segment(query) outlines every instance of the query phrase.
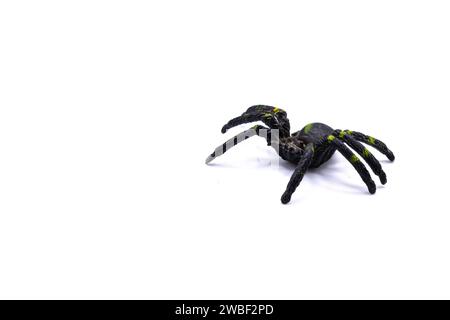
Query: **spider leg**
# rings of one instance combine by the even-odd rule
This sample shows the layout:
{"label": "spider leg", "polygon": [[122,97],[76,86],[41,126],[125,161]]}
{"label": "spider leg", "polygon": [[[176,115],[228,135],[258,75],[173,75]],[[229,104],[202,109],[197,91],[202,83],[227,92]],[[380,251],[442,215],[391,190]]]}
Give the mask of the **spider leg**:
{"label": "spider leg", "polygon": [[242,132],[235,136],[216,148],[212,154],[208,156],[205,162],[207,164],[216,158],[222,155],[230,149],[235,146],[239,143],[253,136],[260,134],[260,130],[267,130],[267,135],[266,140],[267,138],[268,145],[270,145],[272,138],[270,129],[260,125],[255,126]]}
{"label": "spider leg", "polygon": [[383,185],[386,184],[387,180],[385,172],[384,172],[380,163],[367,148],[350,135],[345,132],[347,131],[336,130],[334,134],[344,141],[362,157],[367,163],[376,175],[379,176],[380,180]]}
{"label": "spider leg", "polygon": [[343,142],[338,139],[333,135],[329,135],[327,138],[328,143],[332,144],[353,166],[367,186],[370,193],[373,194],[376,192],[376,186],[364,164],[360,160]]}
{"label": "spider leg", "polygon": [[238,117],[234,118],[230,120],[222,127],[221,132],[224,133],[229,129],[241,124],[259,121],[262,118],[261,115],[255,114],[245,114],[244,112],[244,114]]}
{"label": "spider leg", "polygon": [[294,172],[291,177],[286,189],[281,198],[281,203],[285,204],[289,203],[292,195],[301,182],[303,178],[305,173],[308,169],[311,164],[314,154],[314,145],[311,143],[306,146],[303,154]]}
{"label": "spider leg", "polygon": [[270,106],[262,105],[256,105],[247,109],[242,115],[237,117],[230,120],[222,127],[221,132],[224,133],[229,129],[241,124],[259,121],[261,121],[271,129],[280,129],[280,136],[290,136],[290,124],[287,118],[287,113],[283,110],[279,108]]}
{"label": "spider leg", "polygon": [[386,144],[381,141],[370,136],[366,135],[362,133],[349,130],[345,130],[346,133],[350,135],[357,140],[369,145],[373,147],[380,152],[386,156],[390,161],[394,161],[395,157],[393,153],[386,145]]}

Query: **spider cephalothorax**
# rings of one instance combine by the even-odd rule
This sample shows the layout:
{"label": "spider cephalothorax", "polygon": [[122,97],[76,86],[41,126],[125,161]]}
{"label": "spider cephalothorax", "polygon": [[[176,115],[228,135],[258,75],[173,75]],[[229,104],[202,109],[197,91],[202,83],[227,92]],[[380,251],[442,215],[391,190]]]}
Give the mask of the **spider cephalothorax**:
{"label": "spider cephalothorax", "polygon": [[232,138],[217,148],[206,160],[207,164],[240,142],[252,136],[256,135],[264,137],[269,145],[275,148],[281,158],[297,165],[284,193],[281,198],[281,202],[285,204],[289,202],[292,195],[302,180],[305,173],[309,168],[317,168],[330,159],[336,150],[342,154],[353,166],[363,180],[371,194],[376,193],[376,186],[365,166],[357,155],[352,152],[350,147],[360,155],[379,178],[383,185],[387,182],[386,176],[379,162],[361,142],[370,145],[386,156],[389,160],[394,161],[395,157],[383,142],[365,134],[348,130],[335,130],[323,123],[310,123],[300,131],[290,134],[290,124],[285,111],[275,107],[259,105],[251,107],[240,116],[233,119],[223,126],[222,133],[235,126],[250,122],[261,121],[269,127],[257,125]]}

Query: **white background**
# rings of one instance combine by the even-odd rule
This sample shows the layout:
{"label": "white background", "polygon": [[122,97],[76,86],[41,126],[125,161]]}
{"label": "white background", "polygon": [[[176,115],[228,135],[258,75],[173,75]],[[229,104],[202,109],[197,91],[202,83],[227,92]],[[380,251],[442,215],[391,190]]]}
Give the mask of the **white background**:
{"label": "white background", "polygon": [[[0,298],[236,298],[300,298],[450,298],[450,220],[448,206],[448,109],[450,105],[450,3],[446,1],[3,1],[0,6]],[[287,207],[279,202],[294,167],[282,161],[279,167],[271,165],[277,154],[256,137],[246,141],[206,167],[204,160],[214,148],[250,124],[220,135],[221,125],[253,104],[273,104],[287,111],[294,131],[315,120],[338,128],[362,131],[385,141],[398,157],[393,164],[376,152],[388,176],[388,184],[371,196],[353,168],[338,154],[320,170],[309,172]]]}

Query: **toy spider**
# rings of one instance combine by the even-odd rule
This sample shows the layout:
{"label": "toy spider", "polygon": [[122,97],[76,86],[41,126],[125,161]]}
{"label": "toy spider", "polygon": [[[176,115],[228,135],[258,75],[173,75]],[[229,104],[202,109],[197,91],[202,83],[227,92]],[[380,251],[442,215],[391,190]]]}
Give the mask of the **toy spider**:
{"label": "toy spider", "polygon": [[[285,111],[275,107],[260,105],[251,107],[240,116],[230,120],[221,130],[223,134],[229,129],[238,125],[251,122],[261,121],[270,128],[257,125],[232,138],[217,148],[206,160],[207,164],[240,142],[254,135],[260,136],[261,130],[267,130],[266,138],[268,145],[274,147],[281,158],[297,165],[284,193],[281,198],[282,204],[287,204],[290,200],[292,195],[301,182],[306,171],[310,168],[317,168],[330,159],[337,149],[353,166],[367,186],[368,190],[373,195],[376,191],[376,186],[365,166],[349,147],[355,150],[367,163],[380,180],[383,185],[387,182],[386,175],[379,162],[361,142],[370,145],[385,155],[391,162],[396,158],[383,142],[365,134],[348,130],[335,130],[327,125],[320,123],[312,123],[307,125],[300,131],[290,134],[290,124]],[[275,141],[276,149],[272,137],[272,132],[278,131],[278,137]]]}

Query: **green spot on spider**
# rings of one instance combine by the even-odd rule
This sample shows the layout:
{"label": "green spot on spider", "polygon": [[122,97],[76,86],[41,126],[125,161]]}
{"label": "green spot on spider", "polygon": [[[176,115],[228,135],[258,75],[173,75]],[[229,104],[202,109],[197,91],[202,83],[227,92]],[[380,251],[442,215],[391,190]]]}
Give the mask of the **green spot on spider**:
{"label": "green spot on spider", "polygon": [[352,155],[351,157],[351,161],[352,163],[356,163],[356,162],[360,161],[358,157],[356,155]]}
{"label": "green spot on spider", "polygon": [[311,123],[312,124],[307,124],[309,125],[305,126],[304,131],[305,134],[308,134],[311,130],[313,128],[313,124]]}
{"label": "green spot on spider", "polygon": [[369,143],[373,145],[375,144],[375,138],[369,136],[368,139]]}
{"label": "green spot on spider", "polygon": [[369,150],[366,148],[364,148],[363,152],[363,156],[366,158],[368,158],[370,153],[369,154]]}
{"label": "green spot on spider", "polygon": [[341,137],[339,138],[344,138],[347,133],[345,132],[347,131],[341,131],[339,135]]}
{"label": "green spot on spider", "polygon": [[335,138],[333,135],[329,135],[327,139],[330,143],[331,142],[336,139]]}

